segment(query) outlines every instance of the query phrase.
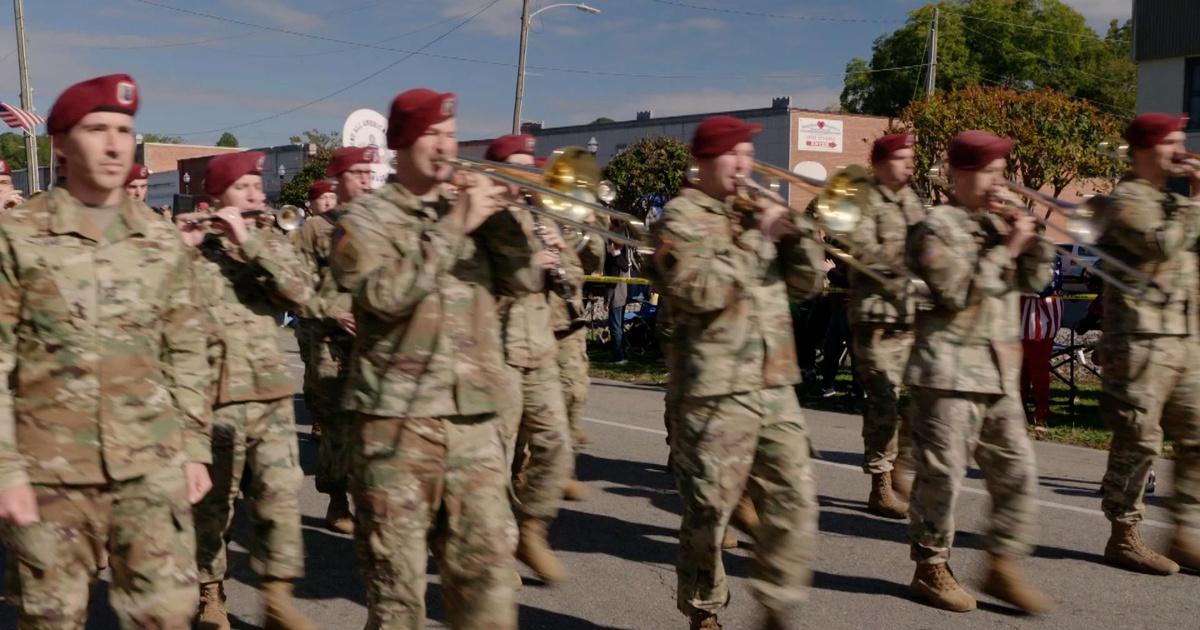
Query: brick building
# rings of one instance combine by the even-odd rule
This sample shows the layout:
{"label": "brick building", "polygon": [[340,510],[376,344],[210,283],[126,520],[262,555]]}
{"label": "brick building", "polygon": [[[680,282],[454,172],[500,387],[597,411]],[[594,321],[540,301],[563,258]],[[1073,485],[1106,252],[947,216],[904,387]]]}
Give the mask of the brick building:
{"label": "brick building", "polygon": [[[602,165],[630,144],[649,136],[667,136],[689,143],[697,124],[710,115],[729,114],[763,126],[763,130],[754,140],[757,158],[765,162],[818,178],[826,178],[841,166],[868,163],[871,143],[887,129],[890,121],[883,117],[823,112],[790,107],[788,96],[773,99],[771,107],[655,118],[650,111],[638,112],[634,120],[550,128],[526,122],[525,130],[538,138],[540,153],[546,154],[558,147],[595,145],[597,159]],[[464,156],[481,158],[491,138],[460,142],[460,151]],[[801,207],[813,197],[809,190],[788,190],[791,204]]]}

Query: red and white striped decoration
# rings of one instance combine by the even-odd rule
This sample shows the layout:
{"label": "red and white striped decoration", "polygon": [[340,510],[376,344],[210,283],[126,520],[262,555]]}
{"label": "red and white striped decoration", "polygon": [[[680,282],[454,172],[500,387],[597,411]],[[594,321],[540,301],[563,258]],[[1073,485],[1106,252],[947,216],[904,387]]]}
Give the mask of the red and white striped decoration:
{"label": "red and white striped decoration", "polygon": [[11,128],[23,128],[31,131],[37,126],[45,123],[45,119],[38,115],[15,106],[0,101],[0,119]]}
{"label": "red and white striped decoration", "polygon": [[1053,295],[1043,298],[1033,295],[1021,295],[1021,339],[1026,340],[1043,340],[1055,337],[1062,325],[1064,306],[1062,299],[1058,295]]}

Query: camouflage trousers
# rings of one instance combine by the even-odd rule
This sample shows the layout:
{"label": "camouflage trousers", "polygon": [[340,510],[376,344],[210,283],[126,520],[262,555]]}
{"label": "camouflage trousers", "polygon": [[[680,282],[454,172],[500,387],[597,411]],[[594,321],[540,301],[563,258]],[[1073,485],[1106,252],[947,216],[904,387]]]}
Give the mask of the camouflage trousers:
{"label": "camouflage trousers", "polygon": [[911,457],[907,414],[900,407],[899,393],[904,371],[914,340],[913,331],[905,325],[871,324],[861,323],[854,326],[852,332],[852,346],[856,379],[866,398],[863,414],[864,472],[870,474],[885,473],[891,471],[898,456]]}
{"label": "camouflage trousers", "polygon": [[425,574],[430,546],[440,569],[444,606],[451,629],[516,629],[515,587],[512,581],[517,532],[508,496],[509,479],[502,428],[496,415],[428,418],[389,418],[359,414],[354,445],[355,458],[352,490],[356,507],[355,542],[367,591],[368,614],[367,629],[421,629],[425,620]]}
{"label": "camouflage trousers", "polygon": [[562,393],[571,432],[579,430],[586,404],[590,382],[589,371],[589,363],[586,344],[586,329],[580,329],[559,340],[557,360],[562,386]]}
{"label": "camouflage trousers", "polygon": [[198,602],[195,542],[191,509],[187,501],[182,465],[165,463],[162,468],[141,478],[99,486],[34,485],[41,522],[24,527],[3,526],[3,538],[8,549],[6,573],[9,602],[19,610],[18,627],[24,630],[80,629],[84,627],[90,591],[106,561],[112,570],[109,600],[122,628],[159,628],[183,630],[190,627]]}
{"label": "camouflage trousers", "polygon": [[1174,439],[1175,460],[1173,490],[1170,506],[1175,520],[1180,526],[1200,532],[1200,342],[1196,337],[1105,335],[1101,341],[1101,361],[1103,378],[1102,417],[1113,433],[1106,473],[1102,483],[1102,509],[1111,521],[1132,524],[1140,522],[1144,514],[1143,493],[1153,460],[1161,453],[1164,433]]}
{"label": "camouflage trousers", "polygon": [[572,439],[563,402],[562,388],[557,363],[548,362],[537,368],[507,367],[516,403],[503,410],[499,416],[505,435],[506,446],[510,449],[512,472],[519,480],[515,487],[518,514],[523,517],[549,521],[556,516],[566,483],[572,477],[573,465]]}
{"label": "camouflage trousers", "polygon": [[958,496],[972,455],[982,473],[992,501],[990,524],[984,543],[985,549],[992,553],[1020,557],[1031,553],[1036,533],[1037,512],[1036,495],[1037,473],[1033,448],[1027,433],[1023,407],[1018,394],[978,394],[917,387],[911,387],[914,405],[917,410],[912,419],[912,438],[916,474],[911,494],[909,538],[912,558],[915,562],[935,564],[948,561],[955,533],[954,513]]}
{"label": "camouflage trousers", "polygon": [[302,480],[291,397],[269,401],[232,403],[214,408],[212,480],[213,488],[195,508],[199,570],[202,583],[223,581],[228,573],[226,541],[233,519],[235,502],[240,491],[248,508],[252,531],[250,543],[250,565],[258,575],[276,579],[293,579],[303,576],[303,548],[297,492]]}
{"label": "camouflage trousers", "polygon": [[732,513],[743,493],[748,491],[762,522],[755,536],[756,543],[750,585],[758,601],[769,610],[784,611],[807,599],[818,513],[815,485],[811,468],[808,433],[792,387],[778,387],[746,393],[700,398],[683,398],[679,403],[672,448],[677,485],[683,505],[677,573],[677,607],[687,615],[697,610],[717,612],[729,602],[729,591],[722,559],[722,541]]}
{"label": "camouflage trousers", "polygon": [[[319,423],[322,430],[318,448],[318,457],[315,479],[317,492],[330,495],[345,494],[348,490],[348,479],[351,457],[350,446],[354,413],[343,409],[341,402],[347,381],[352,338],[347,335],[315,336],[301,349],[305,365],[304,388],[305,405],[314,423]],[[301,328],[317,326],[302,320]]]}

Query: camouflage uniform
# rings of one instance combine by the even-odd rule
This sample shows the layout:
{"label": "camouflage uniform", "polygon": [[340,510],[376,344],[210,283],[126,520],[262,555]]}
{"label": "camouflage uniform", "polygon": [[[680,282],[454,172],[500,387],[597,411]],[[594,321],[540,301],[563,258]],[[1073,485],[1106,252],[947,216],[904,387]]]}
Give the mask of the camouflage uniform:
{"label": "camouflage uniform", "polygon": [[352,306],[349,294],[340,290],[333,278],[329,265],[336,220],[333,211],[310,218],[297,232],[293,242],[299,256],[316,278],[315,290],[316,296],[298,321],[297,337],[305,367],[304,380],[304,401],[314,424],[319,424],[322,430],[315,479],[318,492],[331,495],[343,495],[348,491],[349,447],[352,425],[350,414],[342,410],[341,397],[346,385],[353,339],[336,321],[338,317],[350,313]]}
{"label": "camouflage uniform", "polygon": [[[1200,226],[1200,204],[1180,195],[1159,190],[1150,183],[1130,176],[1122,180],[1113,192],[1114,203],[1107,213],[1111,217],[1097,246],[1150,276],[1168,299],[1165,305],[1156,300],[1163,296],[1153,291],[1149,300],[1111,288],[1103,292],[1103,334],[1100,347],[1103,382],[1102,416],[1114,434],[1103,484],[1103,511],[1111,521],[1135,526],[1144,515],[1143,492],[1153,460],[1161,451],[1164,430],[1174,438],[1175,474],[1171,506],[1175,520],[1183,529],[1200,533],[1200,343],[1197,332],[1197,292],[1200,285],[1196,247]],[[1108,270],[1129,284],[1137,285],[1139,281],[1115,268]]]}
{"label": "camouflage uniform", "polygon": [[666,206],[661,225],[662,248],[658,258],[674,326],[674,350],[680,354],[671,362],[682,370],[673,452],[678,488],[683,504],[679,554],[677,604],[684,614],[715,613],[727,604],[729,595],[721,558],[721,545],[730,516],[744,491],[749,491],[762,521],[756,533],[755,558],[750,583],[757,599],[768,609],[781,612],[805,600],[818,514],[805,422],[792,388],[800,380],[788,307],[789,294],[799,298],[818,293],[823,281],[821,250],[809,239],[788,238],[778,244],[768,241],[757,228],[757,215],[739,213],[696,189],[686,189]]}
{"label": "camouflage uniform", "polygon": [[424,621],[424,579],[429,540],[441,570],[442,590],[452,628],[516,628],[513,556],[517,531],[507,495],[508,481],[503,429],[495,414],[509,403],[493,289],[515,296],[522,281],[527,292],[540,288],[540,280],[509,270],[529,266],[528,251],[520,262],[483,247],[484,238],[508,238],[489,223],[469,236],[452,220],[443,219],[453,202],[444,194],[423,201],[395,182],[345,205],[331,263],[336,280],[353,295],[358,332],[346,403],[359,416],[353,443],[352,491],[357,506],[355,534],[360,563],[368,588],[369,628],[422,628]]}
{"label": "camouflage uniform", "polygon": [[[563,394],[569,425],[573,435],[581,431],[581,423],[587,399],[590,382],[586,326],[572,331],[570,319],[565,301],[556,293],[547,293],[551,316],[551,323],[558,341],[557,361],[561,378]],[[581,269],[585,276],[600,272],[604,257],[604,239],[592,235],[582,238],[576,232],[569,230],[564,235],[568,247],[561,252],[564,267]],[[577,312],[583,312],[583,280],[581,275],[571,288]]]}
{"label": "camouflage uniform", "polygon": [[[863,415],[864,472],[870,474],[890,472],[901,449],[908,450],[907,420],[898,405],[901,381],[913,342],[912,324],[916,305],[911,296],[894,296],[885,292],[877,282],[851,269],[849,315],[852,328],[852,349],[857,380],[866,397]],[[924,208],[915,193],[907,186],[896,193],[881,184],[872,187],[859,224],[849,239],[868,267],[890,278],[905,279],[905,245],[908,229],[924,218]]]}
{"label": "camouflage uniform", "polygon": [[[196,305],[189,252],[172,226],[158,220],[140,204],[126,197],[116,209],[88,209],[63,188],[55,188],[0,216],[0,436],[0,489],[31,484],[38,499],[40,522],[27,527],[0,527],[8,551],[7,579],[11,603],[19,609],[21,628],[83,628],[90,589],[107,557],[112,570],[110,601],[122,627],[188,628],[197,604],[195,538],[182,468],[184,461],[210,463],[209,432],[211,427],[203,313]],[[91,220],[112,210],[106,229]]]}
{"label": "camouflage uniform", "polygon": [[197,284],[214,324],[209,333],[209,361],[214,374],[213,489],[195,508],[201,583],[221,582],[227,575],[226,541],[233,518],[234,504],[240,490],[249,509],[254,533],[250,546],[251,568],[268,579],[287,580],[303,576],[303,550],[297,492],[303,477],[299,464],[292,398],[294,387],[286,357],[279,345],[278,319],[283,310],[301,311],[314,297],[308,275],[286,238],[273,230],[248,226],[249,236],[240,246],[211,233],[198,248]]}
{"label": "camouflage uniform", "polygon": [[1041,290],[1050,280],[1053,248],[1040,240],[1014,261],[1003,241],[1008,228],[996,215],[945,205],[930,210],[926,219],[911,231],[907,245],[906,264],[929,285],[933,307],[916,313],[916,339],[904,377],[911,389],[916,412],[911,421],[916,474],[909,509],[911,556],[917,563],[943,563],[948,560],[955,531],[953,511],[972,454],[985,477],[992,498],[991,525],[985,541],[985,549],[998,555],[1020,557],[1030,553],[1036,531],[1036,467],[1020,397],[1019,378],[1022,351],[1019,336],[1019,293]]}
{"label": "camouflage uniform", "polygon": [[[559,501],[573,468],[572,443],[556,356],[557,342],[554,336],[546,290],[513,296],[501,295],[497,302],[505,358],[515,389],[513,399],[516,404],[500,413],[506,435],[506,442],[512,449],[513,471],[522,471],[521,481],[516,488],[519,515],[550,521],[557,513]],[[528,210],[509,209],[510,216],[518,221],[529,243],[535,240],[533,218]],[[577,286],[582,280],[582,271],[565,260],[562,267]],[[503,243],[489,244],[490,249],[501,250]],[[538,277],[546,275],[539,270],[533,270]],[[512,252],[514,259],[521,252]]]}

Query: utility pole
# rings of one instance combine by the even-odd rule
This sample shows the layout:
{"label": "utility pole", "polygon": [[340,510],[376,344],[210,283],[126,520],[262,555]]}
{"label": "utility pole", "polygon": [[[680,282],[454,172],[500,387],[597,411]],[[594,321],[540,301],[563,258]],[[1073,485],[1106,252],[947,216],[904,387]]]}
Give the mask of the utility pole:
{"label": "utility pole", "polygon": [[511,133],[516,134],[520,133],[524,86],[529,22],[529,8],[530,0],[523,0],[522,5],[519,53],[513,120]]}
{"label": "utility pole", "polygon": [[928,74],[926,86],[926,98],[931,98],[936,89],[936,79],[938,56],[938,37],[939,9],[935,7],[934,14],[929,37],[929,59]]}
{"label": "utility pole", "polygon": [[[32,91],[29,84],[28,67],[23,11],[23,0],[13,0],[16,32],[19,71],[21,108],[29,112],[33,112]],[[27,155],[27,170],[28,192],[31,195],[41,189],[40,183],[37,154],[37,135],[35,127],[27,130],[25,140]]]}

